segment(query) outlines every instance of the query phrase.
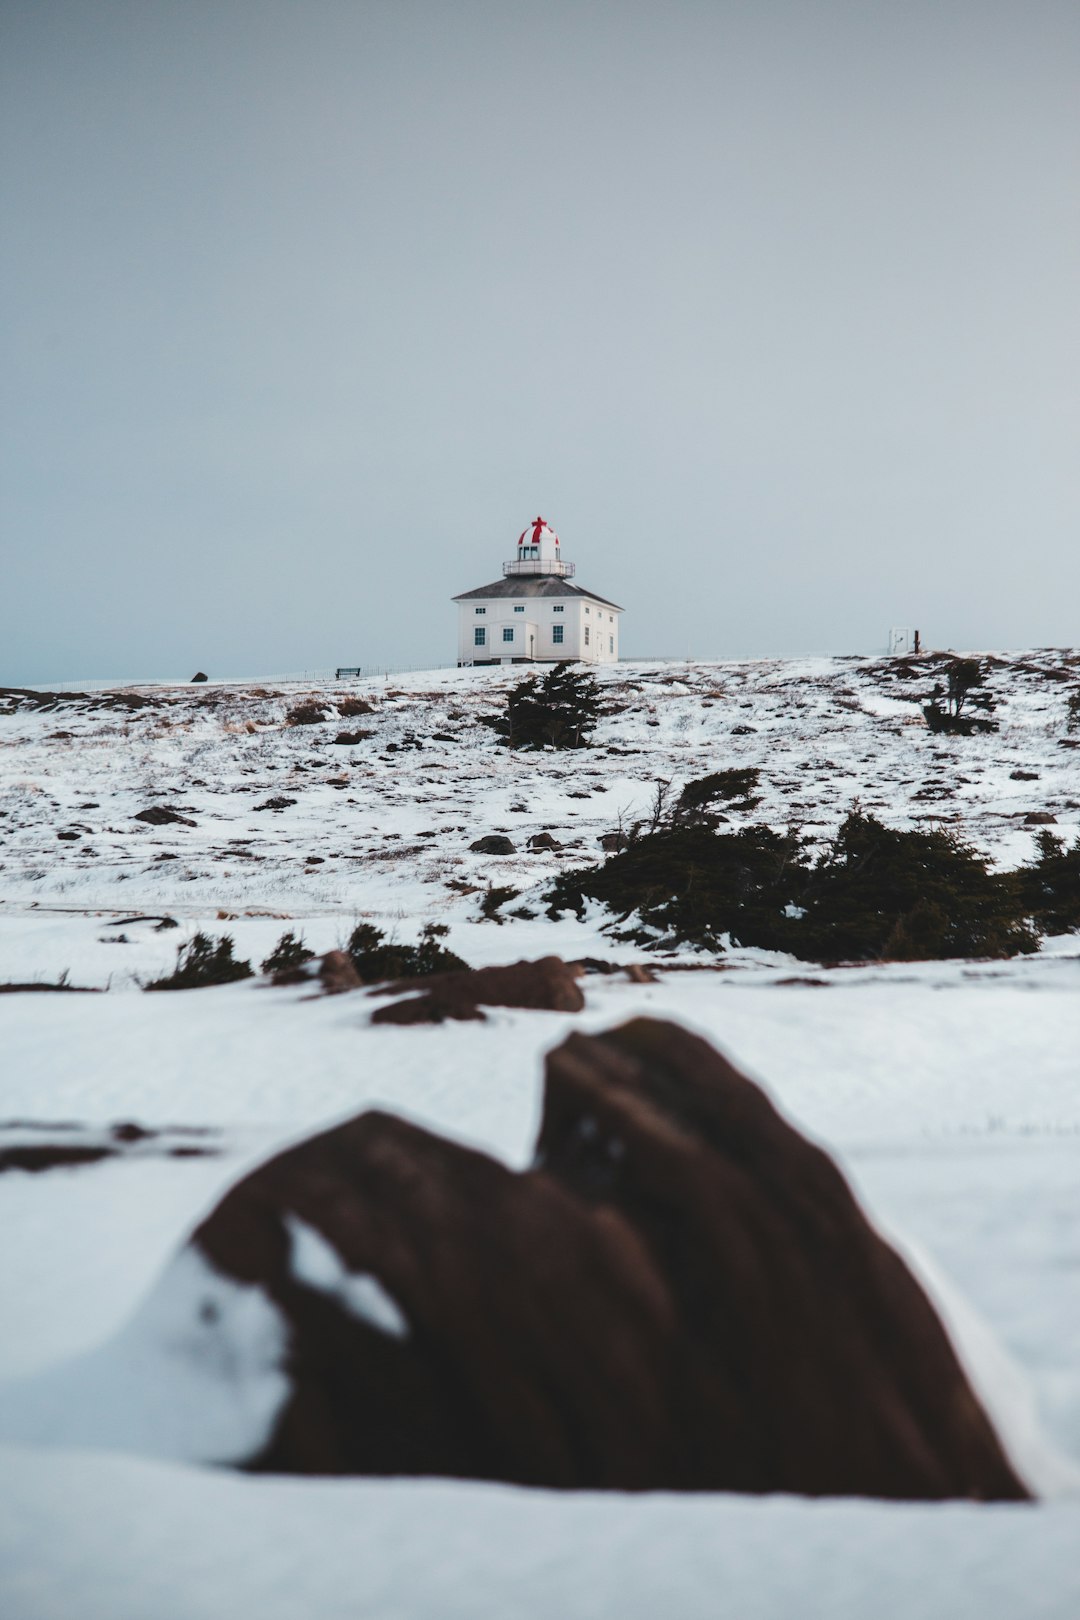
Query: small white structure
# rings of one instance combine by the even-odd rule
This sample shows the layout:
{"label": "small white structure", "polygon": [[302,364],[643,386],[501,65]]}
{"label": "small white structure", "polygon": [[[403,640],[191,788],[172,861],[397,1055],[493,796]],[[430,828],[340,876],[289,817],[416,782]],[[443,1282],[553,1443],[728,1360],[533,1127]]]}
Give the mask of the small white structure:
{"label": "small white structure", "polygon": [[503,578],[454,598],[459,610],[458,665],[574,661],[613,663],[619,658],[619,606],[570,582],[576,566],[562,559],[559,537],[540,516],[519,536],[516,559],[503,564]]}

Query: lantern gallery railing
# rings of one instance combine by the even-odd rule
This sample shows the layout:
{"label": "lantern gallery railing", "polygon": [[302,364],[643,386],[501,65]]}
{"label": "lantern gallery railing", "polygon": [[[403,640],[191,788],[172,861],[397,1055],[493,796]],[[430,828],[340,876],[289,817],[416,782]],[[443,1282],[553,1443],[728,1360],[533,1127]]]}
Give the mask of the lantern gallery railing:
{"label": "lantern gallery railing", "polygon": [[505,562],[502,569],[503,576],[533,576],[544,575],[564,577],[572,577],[575,572],[575,564],[571,562],[564,562],[558,559]]}

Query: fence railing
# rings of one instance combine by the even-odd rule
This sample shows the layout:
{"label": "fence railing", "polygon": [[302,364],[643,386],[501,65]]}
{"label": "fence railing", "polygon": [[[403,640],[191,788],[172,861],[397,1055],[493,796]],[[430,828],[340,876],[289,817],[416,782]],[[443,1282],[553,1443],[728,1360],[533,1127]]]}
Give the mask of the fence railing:
{"label": "fence railing", "polygon": [[546,559],[516,560],[502,563],[502,572],[505,577],[513,577],[534,575],[541,576],[574,577],[577,566],[572,562],[567,562],[557,559]]}

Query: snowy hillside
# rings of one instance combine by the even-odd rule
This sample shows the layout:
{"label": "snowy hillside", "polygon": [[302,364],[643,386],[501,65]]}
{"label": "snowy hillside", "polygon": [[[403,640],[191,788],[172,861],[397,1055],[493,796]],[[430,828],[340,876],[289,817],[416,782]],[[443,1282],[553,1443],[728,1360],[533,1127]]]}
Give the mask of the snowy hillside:
{"label": "snowy hillside", "polygon": [[[988,686],[998,700],[999,732],[967,738],[931,737],[920,712],[935,675],[928,661],[849,659],[617,667],[600,673],[610,708],[589,751],[534,754],[501,749],[480,716],[493,713],[521,669],[465,670],[283,690],[252,686],[141,688],[110,695],[0,698],[0,888],[7,917],[21,908],[175,913],[179,918],[230,914],[328,920],[305,927],[316,949],[338,942],[342,918],[370,917],[412,938],[424,917],[451,924],[454,948],[472,962],[551,950],[575,956],[596,940],[569,921],[478,925],[478,893],[489,885],[514,887],[521,896],[506,910],[532,909],[558,869],[602,859],[599,836],[647,817],[657,779],[684,782],[721,767],[759,767],[761,802],[753,818],[825,841],[854,802],[895,826],[952,825],[999,863],[1019,864],[1033,853],[1032,815],[1050,815],[1067,836],[1080,826],[1080,738],[1066,733],[1066,697],[1080,682],[1080,659],[1046,652],[992,659]],[[36,968],[120,986],[146,967],[142,951],[93,950],[82,940],[68,960],[44,953]],[[470,854],[468,845],[491,832],[509,835],[519,853],[505,858]],[[328,705],[321,724],[288,725],[286,715],[312,700]],[[529,837],[547,830],[565,847],[559,852],[526,850]],[[157,826],[135,818],[162,806],[178,818]],[[339,705],[362,698],[373,712],[342,718]],[[273,929],[250,930],[257,951]],[[153,966],[172,956],[164,945]]]}
{"label": "snowy hillside", "polygon": [[[1008,960],[818,967],[759,950],[652,956],[653,982],[590,972],[582,1014],[490,1010],[485,1023],[419,1028],[372,1027],[367,993],[322,998],[261,979],[167,996],[141,993],[196,930],[233,936],[237,955],[257,965],[287,928],[320,952],[341,946],[360,919],[412,942],[426,921],[448,925],[447,945],[473,966],[542,956],[641,964],[642,950],[612,941],[602,909],[550,919],[541,898],[558,871],[604,860],[600,837],[647,818],[657,780],[681,783],[729,766],[761,770],[755,819],[826,842],[854,802],[894,827],[953,826],[1001,867],[1029,861],[1042,825],[1073,841],[1080,827],[1080,734],[1067,729],[1067,696],[1080,685],[1080,656],[1048,651],[988,658],[998,731],[957,740],[930,735],[920,712],[935,677],[928,661],[858,658],[620,666],[600,673],[609,712],[587,752],[511,753],[485,724],[521,669],[462,670],[317,686],[140,687],[115,694],[0,693],[0,985],[68,982],[107,994],[0,994],[0,1150],[72,1148],[67,1167],[0,1173],[0,1314],[0,1611],[17,1619],[183,1620],[256,1611],[265,1616],[907,1615],[1062,1620],[1080,1611],[1080,1271],[1080,934],[1046,938],[1037,954]],[[932,1284],[1020,1463],[1052,1498],[1034,1507],[914,1506],[731,1497],[584,1497],[443,1482],[252,1480],[130,1454],[107,1402],[87,1422],[62,1379],[48,1414],[20,1411],[17,1384],[111,1340],[144,1298],[181,1241],[237,1174],[284,1143],[376,1103],[521,1165],[535,1131],[541,1056],[571,1029],[601,1030],[643,1011],[692,1026],[763,1083],[786,1113],[837,1157],[877,1223],[901,1239]],[[1018,1383],[1004,1379],[960,1317],[970,1307],[1015,1366]],[[480,855],[468,846],[488,834],[510,837],[514,854]],[[325,707],[316,724],[288,723],[308,703]],[[528,849],[546,831],[562,849]]]}

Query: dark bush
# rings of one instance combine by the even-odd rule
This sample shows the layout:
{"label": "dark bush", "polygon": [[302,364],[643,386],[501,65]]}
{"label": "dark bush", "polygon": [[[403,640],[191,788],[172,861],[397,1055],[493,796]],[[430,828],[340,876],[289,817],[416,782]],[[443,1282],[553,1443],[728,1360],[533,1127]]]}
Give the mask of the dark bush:
{"label": "dark bush", "polygon": [[371,703],[360,697],[347,697],[339,700],[336,705],[339,715],[343,718],[349,718],[374,713],[374,707]]}
{"label": "dark bush", "polygon": [[1080,837],[1072,848],[1067,847],[1064,840],[1045,829],[1036,835],[1038,854],[1033,864],[1021,869],[1019,874],[1026,905],[1041,930],[1050,933],[1062,933],[1080,929]]}
{"label": "dark bush", "polygon": [[548,893],[550,916],[571,908],[581,914],[588,897],[607,905],[623,925],[635,914],[640,921],[623,930],[622,936],[644,946],[687,944],[716,950],[727,936],[738,945],[787,951],[809,961],[909,960],[969,956],[1008,956],[1036,949],[1037,939],[1027,920],[1029,909],[1016,874],[991,874],[984,860],[949,832],[899,832],[856,810],[848,815],[830,849],[811,865],[798,836],[755,825],[733,834],[720,834],[708,826],[666,826],[635,840],[595,870],[561,873]]}
{"label": "dark bush", "polygon": [[748,811],[760,804],[760,796],[753,796],[761,773],[757,768],[737,768],[718,771],[703,778],[686,783],[670,815],[673,823],[709,822],[714,817],[717,800],[743,811]]}
{"label": "dark bush", "polygon": [[288,711],[285,722],[287,726],[295,727],[319,724],[327,720],[331,707],[325,702],[313,700],[305,700]]}
{"label": "dark bush", "polygon": [[599,684],[588,671],[574,669],[569,663],[558,663],[542,679],[533,674],[507,693],[505,714],[484,719],[498,734],[505,745],[516,748],[540,749],[547,747],[570,749],[590,746],[592,733],[602,710]]}
{"label": "dark bush", "polygon": [[778,834],[761,825],[730,834],[719,834],[707,826],[665,826],[634,839],[597,869],[564,872],[548,892],[549,916],[569,909],[581,914],[587,897],[606,904],[624,922],[636,913],[642,924],[623,931],[623,936],[641,945],[658,944],[654,931],[660,931],[664,941],[719,949],[726,934],[737,944],[793,951],[792,920],[784,909],[799,893],[809,873],[800,841],[794,834]]}
{"label": "dark bush", "polygon": [[369,730],[358,730],[354,731],[343,731],[337,734],[333,740],[335,745],[352,746],[372,737],[374,733]]}
{"label": "dark bush", "polygon": [[1005,957],[1036,950],[1038,941],[1026,919],[1026,908],[1015,873],[990,873],[985,859],[949,830],[905,831],[887,828],[874,817],[854,809],[845,819],[832,846],[817,863],[798,902],[806,914],[799,920],[800,953],[812,960],[908,960],[976,956]]}
{"label": "dark bush", "polygon": [[1067,701],[1067,709],[1066,730],[1071,733],[1080,731],[1080,686],[1069,694]]}
{"label": "dark bush", "polygon": [[358,924],[350,937],[347,950],[359,977],[363,983],[378,983],[393,979],[417,977],[439,972],[467,969],[467,963],[439,943],[450,931],[445,925],[427,924],[421,932],[419,944],[415,946],[403,945],[386,938],[384,932],[369,924]]}
{"label": "dark bush", "polygon": [[274,975],[293,972],[314,958],[314,953],[304,945],[302,936],[296,936],[289,930],[280,937],[270,954],[261,962],[261,973]]}
{"label": "dark bush", "polygon": [[[933,732],[961,735],[969,735],[976,731],[989,732],[997,729],[997,723],[986,717],[995,705],[995,700],[989,692],[982,690],[985,684],[985,673],[978,659],[954,659],[947,665],[945,686],[937,681],[923,711],[928,727]],[[962,713],[969,702],[971,707],[983,711],[978,716]]]}
{"label": "dark bush", "polygon": [[234,960],[234,942],[231,936],[223,936],[216,940],[198,931],[189,942],[178,949],[176,970],[169,976],[152,982],[144,986],[147,991],[178,990],[208,987],[225,984],[252,977],[253,971],[250,962]]}
{"label": "dark bush", "polygon": [[493,886],[489,885],[482,898],[480,910],[483,918],[501,923],[506,919],[498,915],[500,908],[519,896],[520,891],[512,887],[506,886]]}

